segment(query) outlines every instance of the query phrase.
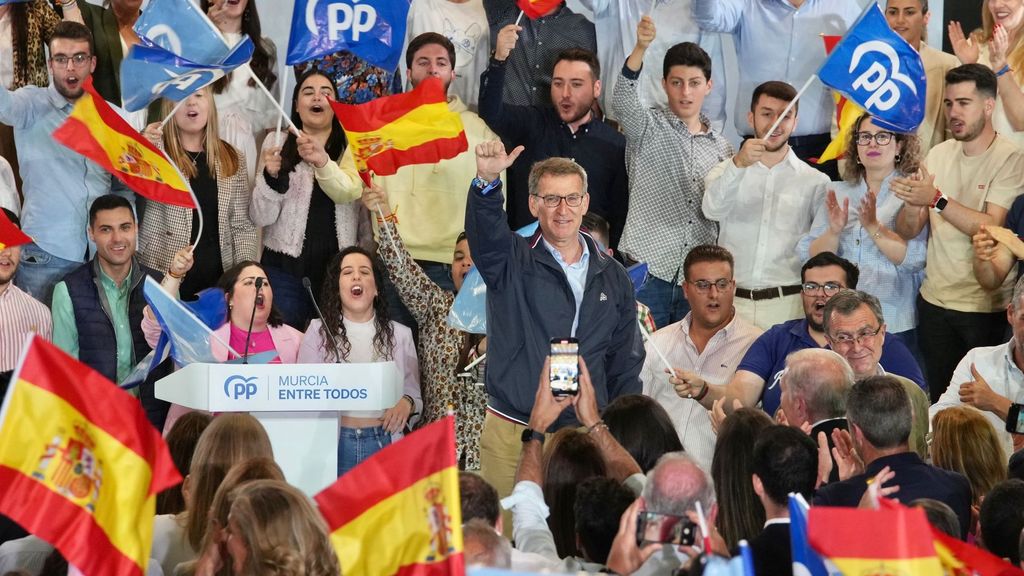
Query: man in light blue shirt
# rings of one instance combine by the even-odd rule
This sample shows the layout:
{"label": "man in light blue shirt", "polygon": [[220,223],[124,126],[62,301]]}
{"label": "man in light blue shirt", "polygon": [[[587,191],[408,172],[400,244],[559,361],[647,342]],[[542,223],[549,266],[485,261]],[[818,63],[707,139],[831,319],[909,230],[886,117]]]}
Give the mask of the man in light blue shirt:
{"label": "man in light blue shirt", "polygon": [[[861,14],[863,1],[845,0],[693,0],[693,15],[698,25],[706,32],[728,33],[733,35],[740,73],[734,118],[736,128],[740,135],[750,135],[752,129],[746,123],[746,103],[750,101],[755,87],[767,81],[784,81],[799,89],[814,75],[826,56],[821,35],[843,35]],[[789,143],[801,160],[819,156],[831,141],[830,130],[835,107],[828,90],[815,79],[800,99],[800,116]],[[839,180],[834,161],[829,174],[832,180]]]}
{"label": "man in light blue shirt", "polygon": [[89,247],[86,231],[89,207],[96,198],[111,192],[112,176],[97,164],[60,144],[51,137],[52,132],[65,121],[83,90],[82,85],[95,68],[92,34],[84,25],[72,22],[61,22],[49,40],[49,69],[54,82],[48,87],[27,86],[12,92],[0,85],[0,122],[14,127],[23,184],[24,202],[21,215],[24,230],[35,242],[22,247],[22,259],[16,285],[49,306],[54,284],[87,259]]}

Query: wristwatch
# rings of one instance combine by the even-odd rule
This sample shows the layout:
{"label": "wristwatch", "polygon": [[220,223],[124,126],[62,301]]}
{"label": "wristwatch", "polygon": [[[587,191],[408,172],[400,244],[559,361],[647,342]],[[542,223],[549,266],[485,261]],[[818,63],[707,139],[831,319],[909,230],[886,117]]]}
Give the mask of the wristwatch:
{"label": "wristwatch", "polygon": [[946,207],[948,203],[948,198],[940,191],[938,191],[933,205],[932,207],[937,213],[941,213]]}
{"label": "wristwatch", "polygon": [[532,440],[537,440],[543,445],[545,438],[544,433],[528,428],[522,431],[521,440],[524,443],[528,442]]}

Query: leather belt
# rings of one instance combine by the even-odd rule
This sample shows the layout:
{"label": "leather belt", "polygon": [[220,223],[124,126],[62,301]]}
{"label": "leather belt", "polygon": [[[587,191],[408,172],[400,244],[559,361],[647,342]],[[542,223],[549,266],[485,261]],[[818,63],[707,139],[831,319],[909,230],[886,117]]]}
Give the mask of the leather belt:
{"label": "leather belt", "polygon": [[775,287],[751,290],[737,287],[735,294],[738,297],[755,301],[772,299],[800,293],[803,288],[799,285],[792,285],[788,286]]}

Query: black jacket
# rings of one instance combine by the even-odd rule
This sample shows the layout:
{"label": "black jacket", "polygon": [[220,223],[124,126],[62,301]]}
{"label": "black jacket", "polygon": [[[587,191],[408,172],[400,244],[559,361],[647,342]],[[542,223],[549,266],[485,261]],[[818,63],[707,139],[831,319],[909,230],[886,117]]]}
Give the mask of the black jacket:
{"label": "black jacket", "polygon": [[[474,262],[487,286],[488,361],[485,380],[489,406],[510,417],[526,423],[533,405],[540,371],[549,352],[550,338],[570,336],[576,308],[574,296],[562,268],[544,246],[539,232],[529,239],[514,234],[507,225],[500,185],[485,196],[471,186],[466,213],[466,232]],[[600,250],[589,235],[583,234],[589,254],[589,262],[576,337],[579,341],[579,351],[589,369],[600,409],[620,395],[641,393],[640,373],[645,355],[637,320],[633,286],[623,267]],[[574,412],[567,410],[555,424],[554,429],[576,421]]]}

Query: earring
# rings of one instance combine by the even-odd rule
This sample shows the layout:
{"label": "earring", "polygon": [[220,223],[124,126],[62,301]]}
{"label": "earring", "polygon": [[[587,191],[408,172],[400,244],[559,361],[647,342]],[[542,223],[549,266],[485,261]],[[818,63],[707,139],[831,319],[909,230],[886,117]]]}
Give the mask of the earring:
{"label": "earring", "polygon": [[894,160],[896,164],[899,164],[900,163],[902,158],[901,154],[896,154]]}

